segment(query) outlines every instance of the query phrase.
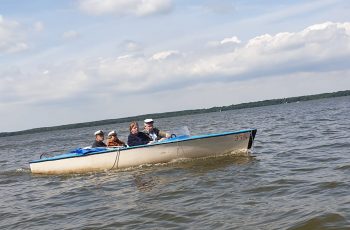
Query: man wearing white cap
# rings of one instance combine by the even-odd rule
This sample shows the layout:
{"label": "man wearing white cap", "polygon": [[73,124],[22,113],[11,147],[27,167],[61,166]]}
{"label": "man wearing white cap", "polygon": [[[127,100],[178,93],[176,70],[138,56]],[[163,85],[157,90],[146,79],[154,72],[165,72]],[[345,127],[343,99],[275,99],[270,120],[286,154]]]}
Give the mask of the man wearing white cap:
{"label": "man wearing white cap", "polygon": [[171,135],[170,134],[160,130],[159,129],[154,127],[153,125],[154,123],[153,119],[145,119],[144,122],[144,130],[143,132],[149,136],[153,141],[160,141],[171,137]]}
{"label": "man wearing white cap", "polygon": [[95,140],[92,145],[92,148],[101,147],[107,147],[105,143],[103,142],[104,138],[104,134],[102,130],[99,130],[94,133],[95,137]]}

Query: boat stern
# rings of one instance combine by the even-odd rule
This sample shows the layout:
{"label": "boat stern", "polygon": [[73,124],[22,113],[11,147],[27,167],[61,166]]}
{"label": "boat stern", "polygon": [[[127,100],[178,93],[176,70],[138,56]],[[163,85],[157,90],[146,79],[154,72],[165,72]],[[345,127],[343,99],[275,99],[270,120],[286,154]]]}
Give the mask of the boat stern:
{"label": "boat stern", "polygon": [[250,133],[250,137],[248,145],[248,149],[251,149],[253,147],[253,143],[255,138],[256,132],[257,134],[257,129],[252,129]]}

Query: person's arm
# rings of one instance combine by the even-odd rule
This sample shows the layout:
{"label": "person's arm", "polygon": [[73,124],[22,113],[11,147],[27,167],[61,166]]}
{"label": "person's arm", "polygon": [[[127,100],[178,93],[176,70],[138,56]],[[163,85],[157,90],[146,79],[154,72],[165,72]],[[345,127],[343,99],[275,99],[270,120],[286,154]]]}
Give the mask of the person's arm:
{"label": "person's arm", "polygon": [[140,144],[146,145],[144,144],[149,144],[152,140],[148,135],[142,132],[140,132],[138,136],[140,137],[140,142],[143,142]]}
{"label": "person's arm", "polygon": [[125,142],[121,141],[118,137],[116,141],[117,142],[119,146],[123,146],[126,147],[126,146]]}
{"label": "person's arm", "polygon": [[159,132],[158,136],[162,139],[159,140],[163,140],[171,137],[171,134],[168,133],[164,131],[159,130],[158,134]]}
{"label": "person's arm", "polygon": [[103,147],[107,147],[105,143],[102,141],[94,141],[93,146],[92,144],[92,148]]}

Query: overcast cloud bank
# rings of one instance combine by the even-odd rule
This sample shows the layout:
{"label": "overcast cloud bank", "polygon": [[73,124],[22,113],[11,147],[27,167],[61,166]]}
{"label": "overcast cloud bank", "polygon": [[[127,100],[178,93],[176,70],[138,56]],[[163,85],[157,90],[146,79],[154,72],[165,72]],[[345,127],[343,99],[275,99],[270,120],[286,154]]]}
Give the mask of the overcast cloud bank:
{"label": "overcast cloud bank", "polygon": [[347,90],[350,84],[350,32],[349,2],[341,0],[321,0],[306,2],[267,2],[263,5],[258,2],[217,1],[125,0],[70,0],[58,1],[52,4],[44,4],[40,1],[18,7],[19,1],[14,0],[4,3],[0,18],[0,116],[6,119],[0,124],[0,129],[6,131],[136,115],[140,114],[217,106],[268,99]]}
{"label": "overcast cloud bank", "polygon": [[[348,61],[350,57],[350,23],[340,23],[326,22],[324,23],[310,26],[299,32],[283,32],[273,35],[266,34],[255,37],[245,42],[241,42],[238,37],[224,38],[217,45],[218,52],[197,53],[189,51],[167,50],[151,54],[108,57],[101,57],[90,59],[72,60],[54,65],[40,72],[28,72],[20,67],[1,72],[0,85],[2,94],[7,95],[0,98],[0,103],[16,102],[21,103],[40,103],[61,100],[78,97],[89,97],[111,95],[140,94],[150,92],[168,91],[180,88],[192,87],[198,84],[212,84],[216,82],[227,82],[247,80],[255,78],[277,76],[281,77],[293,74],[310,73],[310,74],[349,70]],[[76,37],[76,31],[66,33],[66,38]],[[224,46],[228,43],[234,43],[235,47],[229,46],[222,50],[219,46]]]}

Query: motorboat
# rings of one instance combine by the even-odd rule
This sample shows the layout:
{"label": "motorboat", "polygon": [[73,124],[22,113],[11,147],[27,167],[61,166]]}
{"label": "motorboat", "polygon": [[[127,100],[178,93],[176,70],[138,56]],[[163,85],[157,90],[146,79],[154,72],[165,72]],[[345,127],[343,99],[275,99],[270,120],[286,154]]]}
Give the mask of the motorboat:
{"label": "motorboat", "polygon": [[31,172],[35,174],[58,174],[79,173],[99,171],[113,170],[133,167],[148,164],[166,163],[180,159],[187,159],[211,157],[215,157],[230,154],[247,155],[252,148],[257,129],[248,129],[214,134],[198,135],[194,136],[186,135],[180,135],[161,141],[150,144],[128,147],[104,148],[80,148],[70,152],[50,157],[41,156],[40,159],[29,161]]}

